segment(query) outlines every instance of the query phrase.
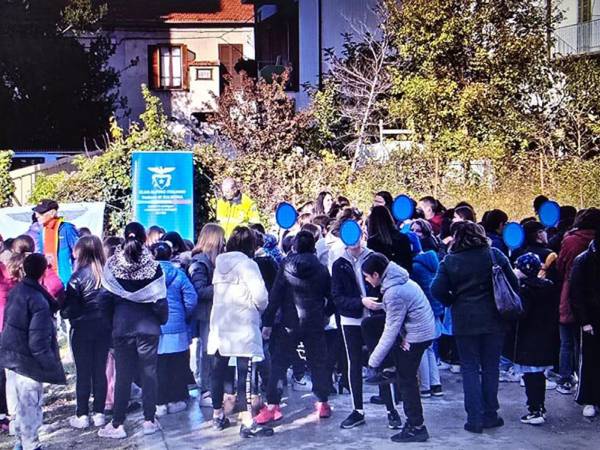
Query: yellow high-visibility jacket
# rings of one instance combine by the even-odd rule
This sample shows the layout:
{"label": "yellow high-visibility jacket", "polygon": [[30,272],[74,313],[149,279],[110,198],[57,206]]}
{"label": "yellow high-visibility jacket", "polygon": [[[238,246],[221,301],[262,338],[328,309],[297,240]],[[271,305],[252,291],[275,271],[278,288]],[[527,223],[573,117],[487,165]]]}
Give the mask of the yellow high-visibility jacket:
{"label": "yellow high-visibility jacket", "polygon": [[254,201],[244,194],[241,195],[238,201],[230,201],[220,198],[217,202],[216,214],[218,223],[222,226],[225,232],[225,237],[229,238],[234,228],[241,225],[248,225],[252,223],[259,223],[260,219],[256,205]]}

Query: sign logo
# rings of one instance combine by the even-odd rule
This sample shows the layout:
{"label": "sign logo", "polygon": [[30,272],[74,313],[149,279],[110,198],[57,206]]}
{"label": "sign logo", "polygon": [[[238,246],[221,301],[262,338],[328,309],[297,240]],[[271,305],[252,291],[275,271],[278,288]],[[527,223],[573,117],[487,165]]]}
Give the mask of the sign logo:
{"label": "sign logo", "polygon": [[169,174],[177,169],[174,167],[166,167],[160,166],[158,167],[148,167],[148,170],[153,173],[152,178],[152,186],[156,189],[160,190],[164,190],[168,188],[171,184],[172,180],[172,175]]}

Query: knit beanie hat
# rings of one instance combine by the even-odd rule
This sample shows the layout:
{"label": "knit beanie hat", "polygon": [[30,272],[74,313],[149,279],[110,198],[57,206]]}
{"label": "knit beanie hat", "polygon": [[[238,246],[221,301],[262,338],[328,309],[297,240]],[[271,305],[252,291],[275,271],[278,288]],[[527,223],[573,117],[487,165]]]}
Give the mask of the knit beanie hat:
{"label": "knit beanie hat", "polygon": [[537,277],[542,267],[542,264],[539,256],[533,253],[529,252],[520,256],[516,261],[516,268],[521,272],[528,277]]}

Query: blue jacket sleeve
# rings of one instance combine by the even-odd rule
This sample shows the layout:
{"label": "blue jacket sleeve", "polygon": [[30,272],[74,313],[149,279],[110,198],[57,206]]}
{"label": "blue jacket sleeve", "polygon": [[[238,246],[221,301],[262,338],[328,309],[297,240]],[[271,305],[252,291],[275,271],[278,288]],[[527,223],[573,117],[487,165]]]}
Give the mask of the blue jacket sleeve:
{"label": "blue jacket sleeve", "polygon": [[186,322],[190,321],[195,311],[198,301],[198,297],[196,291],[194,287],[184,272],[180,270],[178,276],[180,279],[181,290],[185,312]]}

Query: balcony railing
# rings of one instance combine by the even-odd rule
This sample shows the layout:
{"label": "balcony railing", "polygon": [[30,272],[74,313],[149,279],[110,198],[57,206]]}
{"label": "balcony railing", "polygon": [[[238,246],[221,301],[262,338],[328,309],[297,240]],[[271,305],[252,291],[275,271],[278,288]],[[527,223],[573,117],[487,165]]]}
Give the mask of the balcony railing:
{"label": "balcony railing", "polygon": [[554,54],[566,56],[569,55],[576,55],[600,52],[600,20],[592,20],[594,21],[585,22],[573,25],[562,27],[555,30],[555,35]]}

